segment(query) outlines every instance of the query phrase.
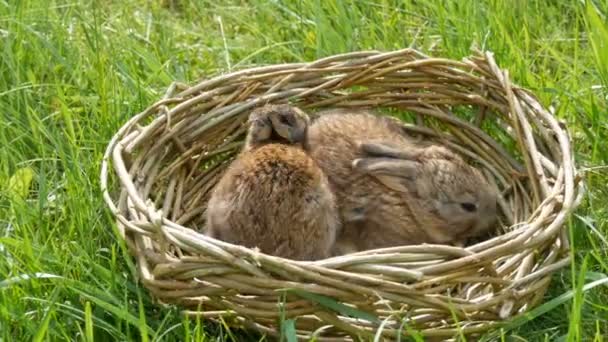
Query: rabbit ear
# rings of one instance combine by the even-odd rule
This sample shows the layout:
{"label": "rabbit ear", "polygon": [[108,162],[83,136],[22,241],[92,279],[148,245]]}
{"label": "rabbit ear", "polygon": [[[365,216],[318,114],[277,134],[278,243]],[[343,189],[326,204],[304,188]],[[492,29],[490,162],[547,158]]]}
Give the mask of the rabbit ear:
{"label": "rabbit ear", "polygon": [[397,191],[410,192],[415,190],[415,184],[416,171],[420,166],[418,162],[409,160],[386,158],[362,158],[360,159],[355,159],[352,164],[354,169],[372,176],[389,188]]}
{"label": "rabbit ear", "polygon": [[359,147],[362,152],[376,157],[383,157],[401,159],[409,160],[413,160],[417,157],[420,152],[420,149],[410,149],[408,150],[391,146],[389,143],[379,142],[362,142],[364,143],[359,143]]}

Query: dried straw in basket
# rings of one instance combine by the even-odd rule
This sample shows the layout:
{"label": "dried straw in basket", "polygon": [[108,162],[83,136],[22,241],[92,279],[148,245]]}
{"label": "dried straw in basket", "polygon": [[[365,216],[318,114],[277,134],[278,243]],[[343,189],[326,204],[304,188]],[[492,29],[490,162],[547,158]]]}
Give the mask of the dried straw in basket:
{"label": "dried straw in basket", "polygon": [[[428,337],[449,337],[457,333],[478,334],[539,304],[554,272],[569,263],[567,235],[563,224],[580,201],[584,191],[576,169],[566,128],[528,91],[512,84],[507,72],[498,68],[491,54],[478,52],[463,61],[427,57],[414,49],[384,53],[372,51],[336,55],[310,63],[281,64],[238,71],[189,86],[174,83],[163,98],[127,122],[110,141],[102,164],[101,181],[104,198],[117,220],[117,225],[136,260],[142,282],[160,302],[181,304],[187,314],[223,319],[276,335],[281,319],[294,318],[298,335],[302,340],[314,335],[326,342],[360,337],[368,339],[378,333],[391,340],[413,328]],[[444,143],[478,164],[502,192],[501,207],[502,234],[465,248],[436,245],[416,245],[374,250],[313,262],[300,262],[278,258],[203,236],[205,203],[219,176],[241,146],[246,128],[244,123],[251,109],[261,104],[287,101],[311,112],[324,107],[374,107],[401,110],[410,120],[403,125],[414,134]],[[378,319],[333,309],[305,293],[326,296],[343,305],[373,315]],[[109,175],[114,186],[108,191]],[[110,161],[115,172],[109,174]]]}

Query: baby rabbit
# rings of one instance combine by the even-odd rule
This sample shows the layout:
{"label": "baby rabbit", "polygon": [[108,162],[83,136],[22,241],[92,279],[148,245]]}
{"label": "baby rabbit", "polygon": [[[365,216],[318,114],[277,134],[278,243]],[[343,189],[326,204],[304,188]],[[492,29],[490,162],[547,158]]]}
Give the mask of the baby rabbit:
{"label": "baby rabbit", "polygon": [[206,216],[209,236],[234,244],[238,244],[251,248],[257,247],[264,253],[296,260],[313,260],[329,257],[340,225],[335,199],[325,175],[305,150],[309,117],[299,109],[286,105],[267,105],[253,111],[249,117],[249,127],[244,148],[229,167],[214,189],[207,206]]}
{"label": "baby rabbit", "polygon": [[467,239],[489,231],[496,221],[497,194],[479,171],[466,163],[463,159],[446,148],[425,142],[416,142],[407,136],[397,120],[360,110],[332,110],[323,112],[311,125],[308,132],[310,154],[327,176],[336,196],[343,228],[337,242],[337,255],[362,250],[412,244],[428,243],[464,245]]}

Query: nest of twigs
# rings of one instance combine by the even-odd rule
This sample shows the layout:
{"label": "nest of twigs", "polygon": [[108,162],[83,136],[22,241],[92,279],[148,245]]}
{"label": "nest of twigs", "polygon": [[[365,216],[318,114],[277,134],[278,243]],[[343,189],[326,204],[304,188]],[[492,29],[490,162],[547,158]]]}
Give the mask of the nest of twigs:
{"label": "nest of twigs", "polygon": [[[541,302],[553,272],[569,263],[568,238],[564,224],[583,194],[566,127],[527,90],[512,84],[506,71],[499,69],[490,53],[478,53],[461,61],[429,57],[411,49],[392,52],[357,52],[327,57],[314,62],[274,65],[232,72],[189,86],[173,84],[162,99],[128,121],[111,139],[102,164],[101,181],[105,199],[116,218],[119,231],[136,259],[142,282],[160,302],[180,304],[187,314],[225,320],[228,324],[252,327],[271,334],[280,334],[282,324],[289,322],[301,339],[317,336],[318,340],[337,341],[359,337],[366,339],[379,334],[388,339],[417,332],[424,336],[449,337],[459,334],[478,334],[527,311]],[[212,239],[203,234],[205,203],[223,171],[242,146],[248,114],[255,106],[287,101],[313,114],[316,109],[331,107],[364,107],[386,108],[399,115],[412,134],[441,142],[480,166],[502,191],[500,228],[494,237],[463,248],[438,245],[417,245],[371,250],[313,262],[293,261],[259,253],[254,250]],[[115,187],[108,191],[108,178]]]}

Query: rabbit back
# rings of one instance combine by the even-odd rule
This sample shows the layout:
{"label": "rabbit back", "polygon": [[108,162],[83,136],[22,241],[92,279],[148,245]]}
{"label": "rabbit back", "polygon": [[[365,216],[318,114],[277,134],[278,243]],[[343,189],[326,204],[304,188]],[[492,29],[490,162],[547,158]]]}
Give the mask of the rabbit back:
{"label": "rabbit back", "polygon": [[369,111],[361,110],[333,109],[320,112],[309,128],[308,133],[309,153],[327,175],[331,183],[340,191],[351,184],[354,179],[361,178],[361,174],[353,173],[351,164],[354,159],[363,157],[357,143],[379,140],[388,140],[405,149],[411,148],[411,143],[396,122],[390,118],[376,115]]}
{"label": "rabbit back", "polygon": [[207,215],[209,235],[224,241],[252,248],[259,248],[261,252],[286,258],[301,260],[313,260],[327,257],[335,239],[339,223],[334,195],[329,189],[327,178],[312,159],[301,148],[273,143],[240,154],[230,166],[216,187],[208,204]]}

